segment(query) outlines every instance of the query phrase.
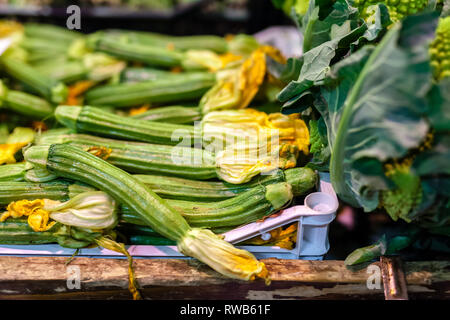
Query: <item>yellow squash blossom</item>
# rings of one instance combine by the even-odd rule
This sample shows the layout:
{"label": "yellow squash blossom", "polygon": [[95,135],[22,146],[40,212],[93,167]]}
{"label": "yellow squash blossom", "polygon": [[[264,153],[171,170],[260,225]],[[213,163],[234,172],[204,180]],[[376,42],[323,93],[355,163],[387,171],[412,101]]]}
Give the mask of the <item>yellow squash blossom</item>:
{"label": "yellow squash blossom", "polygon": [[217,271],[231,278],[243,280],[253,280],[257,278],[261,278],[265,280],[266,284],[270,284],[270,280],[269,273],[264,263],[259,261],[249,252],[235,247],[231,244],[225,241],[219,236],[207,229],[192,228],[188,232],[178,244],[179,251],[184,254],[198,259],[206,263]]}
{"label": "yellow squash blossom", "polygon": [[14,143],[0,144],[0,165],[5,164],[17,163],[16,162],[16,160],[14,156],[18,151],[28,144],[28,142],[21,142],[17,143]]}
{"label": "yellow squash blossom", "polygon": [[260,237],[256,237],[245,241],[239,244],[242,245],[252,245],[277,246],[285,249],[292,250],[295,246],[297,238],[297,223],[289,225],[286,229],[285,227],[280,227],[269,231],[270,239],[264,240]]}
{"label": "yellow squash blossom", "polygon": [[217,174],[224,180],[231,183],[243,183],[249,181],[253,176],[279,168],[286,169],[294,167],[300,151],[308,155],[309,145],[309,132],[305,122],[301,120],[298,114],[286,115],[279,113],[268,114],[254,109],[249,109],[219,111],[209,112],[202,120],[202,132],[205,148],[216,155]]}
{"label": "yellow squash blossom", "polygon": [[[246,59],[238,66],[228,70],[226,69],[219,71],[217,83],[201,98],[200,105],[204,115],[214,110],[235,109],[242,109],[247,107],[256,95],[264,81],[267,72],[266,63],[266,56],[269,56],[280,63],[285,63],[285,59],[280,52],[280,51],[270,46],[260,46]],[[238,60],[238,56],[229,53],[228,56],[224,55],[222,61],[226,61],[227,65]],[[216,65],[221,65],[218,61]]]}

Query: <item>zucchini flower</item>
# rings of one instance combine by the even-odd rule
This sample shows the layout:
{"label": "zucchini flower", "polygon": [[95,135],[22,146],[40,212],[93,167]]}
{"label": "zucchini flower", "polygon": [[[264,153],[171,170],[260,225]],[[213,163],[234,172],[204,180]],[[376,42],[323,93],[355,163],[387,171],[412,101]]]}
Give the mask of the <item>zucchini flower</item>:
{"label": "zucchini flower", "polygon": [[287,227],[281,227],[274,229],[269,232],[270,238],[266,240],[260,236],[249,239],[239,244],[241,245],[252,245],[277,246],[285,249],[292,250],[295,246],[297,238],[297,223],[293,223]]}
{"label": "zucchini flower", "polygon": [[8,56],[13,57],[22,61],[26,61],[27,57],[27,53],[24,49],[20,47],[20,43],[23,41],[24,35],[24,30],[23,25],[17,22],[10,20],[0,21],[0,37],[1,41],[0,50],[0,56]]}
{"label": "zucchini flower", "polygon": [[285,62],[284,58],[275,48],[268,46],[260,46],[241,64],[236,67],[219,71],[217,83],[200,99],[200,107],[204,115],[212,111],[230,109],[242,109],[247,107],[256,95],[264,81],[266,74],[266,54],[281,63]]}
{"label": "zucchini flower", "polygon": [[286,115],[279,113],[268,114],[252,109],[217,111],[207,114],[202,121],[202,133],[204,143],[210,151],[216,155],[217,175],[229,183],[243,183],[248,181],[257,174],[269,172],[278,168],[286,169],[295,167],[299,153],[309,154],[309,131],[304,121],[300,119],[298,114]]}
{"label": "zucchini flower", "polygon": [[73,40],[68,50],[68,56],[73,59],[81,61],[85,69],[88,70],[88,79],[92,81],[99,82],[113,77],[119,74],[126,67],[126,63],[107,54],[102,52],[95,52],[86,44],[91,40],[84,38]]}
{"label": "zucchini flower", "polygon": [[19,218],[24,216],[28,216],[28,223],[33,230],[37,232],[48,231],[57,222],[61,223],[65,225],[95,230],[112,228],[118,221],[116,206],[116,202],[106,193],[99,191],[92,191],[79,194],[70,200],[65,202],[56,201],[47,199],[25,200],[14,201],[9,204],[6,212],[1,215],[0,222],[5,221],[8,217]]}
{"label": "zucchini flower", "polygon": [[115,233],[111,230],[118,222],[117,208],[116,201],[106,193],[101,191],[89,191],[78,194],[68,201],[63,202],[46,199],[22,200],[11,202],[7,207],[7,211],[0,216],[0,222],[4,223],[9,218],[28,217],[27,223],[36,234],[31,237],[38,243],[57,242],[62,246],[73,248],[85,247],[93,243],[107,249],[124,254],[128,260],[129,289],[135,301],[141,298],[133,267],[133,260],[124,245],[115,241]]}
{"label": "zucchini flower", "polygon": [[219,236],[207,229],[192,228],[188,231],[178,243],[178,250],[185,255],[196,258],[205,263],[220,273],[231,278],[243,280],[255,280],[257,277],[265,279],[266,284],[270,284],[269,274],[264,263],[259,261],[249,252],[235,247],[231,244],[225,241]]}
{"label": "zucchini flower", "polygon": [[0,144],[0,165],[5,164],[11,164],[16,162],[15,154],[19,151],[25,146],[34,141],[35,133],[31,128],[20,127],[16,127],[13,132],[9,135],[4,144]]}

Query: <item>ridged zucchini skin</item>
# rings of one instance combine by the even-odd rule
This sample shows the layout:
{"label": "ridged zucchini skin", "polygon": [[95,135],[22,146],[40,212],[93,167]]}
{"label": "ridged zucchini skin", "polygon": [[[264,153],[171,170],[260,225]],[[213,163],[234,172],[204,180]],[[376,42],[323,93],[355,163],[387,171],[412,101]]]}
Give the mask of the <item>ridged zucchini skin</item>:
{"label": "ridged zucchini skin", "polygon": [[200,121],[202,119],[202,115],[199,107],[173,106],[162,106],[164,107],[153,108],[149,110],[139,114],[131,116],[133,118],[143,120],[161,122],[177,124],[192,124],[196,121]]}
{"label": "ridged zucchini skin", "polygon": [[189,225],[181,215],[148,187],[130,174],[95,156],[76,147],[64,144],[54,144],[49,146],[35,146],[26,150],[24,154],[25,160],[36,166],[43,167],[55,175],[61,177],[83,182],[109,194],[119,202],[127,206],[136,213],[146,224],[165,237],[178,242],[190,229]]}
{"label": "ridged zucchini skin", "polygon": [[67,61],[56,62],[58,63],[53,62],[51,63],[47,62],[44,64],[36,65],[34,68],[46,76],[56,81],[60,81],[66,84],[69,84],[80,80],[87,79],[89,71],[85,67],[82,62],[76,61]]}
{"label": "ridged zucchini skin", "polygon": [[0,57],[0,65],[7,74],[26,85],[32,90],[49,101],[56,104],[62,103],[66,101],[68,93],[68,89],[62,82],[56,81],[44,75],[30,65],[16,59],[9,57]]}
{"label": "ridged zucchini skin", "polygon": [[294,196],[300,196],[305,194],[314,188],[317,181],[317,174],[312,170],[308,168],[292,168],[285,170],[279,170],[269,175],[263,175],[253,178],[250,182],[242,184],[233,184],[222,181],[210,180],[212,181],[197,181],[189,179],[151,175],[142,175],[138,174],[134,176],[143,182],[162,197],[166,199],[182,200],[202,202],[213,202],[220,201],[232,198],[257,186],[265,186],[276,183],[287,182],[292,186],[292,191]]}
{"label": "ridged zucchini skin", "polygon": [[168,79],[174,79],[182,77],[187,75],[199,73],[202,71],[197,71],[193,72],[189,71],[185,71],[181,73],[166,70],[147,67],[126,67],[120,74],[119,79],[120,83],[132,83],[150,81],[158,81]]}
{"label": "ridged zucchini skin", "polygon": [[[38,144],[65,143],[79,148],[88,151],[94,148],[108,148],[110,152],[105,159],[108,162],[131,173],[151,174],[181,177],[198,180],[204,180],[218,177],[217,176],[214,156],[204,150],[196,148],[183,148],[172,146],[151,144],[110,139],[81,134],[68,134],[64,135],[48,136],[40,139]],[[178,158],[174,155],[181,151],[184,158]],[[194,159],[203,159],[195,163]]]}
{"label": "ridged zucchini skin", "polygon": [[46,52],[44,51],[50,52],[61,55],[65,55],[68,48],[66,43],[57,42],[52,39],[34,38],[30,37],[26,37],[21,41],[20,46],[29,52]]}
{"label": "ridged zucchini skin", "polygon": [[[201,203],[189,201],[175,200],[168,200],[168,203],[182,214],[191,227],[205,228],[209,228],[233,226],[250,223],[276,212],[289,203],[293,197],[291,190],[291,186],[286,183],[280,183],[267,186],[258,185],[230,199],[217,202]],[[134,223],[139,220],[139,217],[125,205],[120,208],[122,218],[125,222]],[[273,189],[277,195],[283,198],[277,205],[271,201]]]}
{"label": "ridged zucchini skin", "polygon": [[58,242],[58,238],[53,231],[59,227],[57,225],[53,227],[48,231],[40,232],[34,232],[28,224],[26,219],[8,219],[5,221],[0,223],[0,244],[13,245],[43,244],[56,243]]}
{"label": "ridged zucchini skin", "polygon": [[132,245],[177,245],[174,241],[161,236],[149,227],[133,224],[121,222],[115,229],[117,232],[125,237],[125,243]]}
{"label": "ridged zucchini skin", "polygon": [[5,107],[18,113],[32,118],[41,120],[53,114],[55,107],[46,100],[28,93],[20,91],[5,89],[7,90],[5,94],[2,98],[2,103]]}
{"label": "ridged zucchini skin", "polygon": [[111,106],[116,108],[137,106],[150,103],[163,104],[176,103],[176,102],[196,100],[202,97],[205,92],[215,84],[215,74],[203,72],[194,72],[187,74],[181,74],[168,78],[162,79],[159,81],[146,81],[131,83],[123,83],[113,84],[96,87],[86,92],[85,97],[85,101],[87,105],[96,106]]}
{"label": "ridged zucchini skin", "polygon": [[34,39],[39,38],[43,39],[48,40],[50,39],[56,43],[63,43],[67,45],[71,43],[75,40],[82,38],[83,36],[81,33],[51,24],[37,23],[28,22],[24,24],[24,32],[27,37]]}
{"label": "ridged zucchini skin", "polygon": [[154,46],[143,45],[139,43],[132,43],[125,40],[127,38],[108,35],[98,31],[97,33],[90,35],[87,42],[88,47],[94,50],[106,53],[110,55],[127,61],[144,63],[150,66],[166,68],[180,66],[184,58],[183,53],[176,51]]}
{"label": "ridged zucchini skin", "polygon": [[89,237],[95,235],[95,233],[88,234],[80,229],[66,226],[60,223],[55,223],[49,230],[41,232],[34,232],[28,224],[27,219],[19,218],[8,218],[6,221],[0,222],[0,244],[11,245],[20,245],[43,244],[56,243],[63,247],[76,249],[85,247],[91,244],[92,242]]}
{"label": "ridged zucchini skin", "polygon": [[210,50],[219,53],[225,53],[228,49],[228,43],[223,37],[211,35],[176,36],[170,36],[156,33],[139,31],[110,30],[109,32],[114,34],[114,33],[126,36],[129,41],[133,43],[138,43],[143,45],[156,46],[166,48],[170,47],[176,50],[184,51],[192,49],[199,50]]}
{"label": "ridged zucchini skin", "polygon": [[9,181],[7,182],[0,182],[0,205],[7,205],[13,201],[24,200],[47,199],[62,201],[66,201],[69,200],[69,188],[70,182],[62,181],[57,181],[44,183],[14,182]]}
{"label": "ridged zucchini skin", "polygon": [[56,107],[55,116],[58,121],[65,126],[79,133],[88,133],[104,137],[145,142],[154,144],[171,145],[178,145],[180,141],[173,141],[173,136],[177,131],[180,135],[191,137],[190,141],[183,140],[183,144],[188,145],[194,144],[194,139],[200,139],[200,133],[194,126],[177,124],[171,124],[130,118],[121,116],[95,107],[87,106],[61,106]]}
{"label": "ridged zucchini skin", "polygon": [[26,172],[26,164],[22,162],[21,163],[5,164],[0,166],[0,182],[8,181],[24,181],[24,177]]}
{"label": "ridged zucchini skin", "polygon": [[[232,198],[256,187],[283,182],[287,182],[291,185],[294,196],[299,196],[314,188],[308,168],[294,168],[284,171],[280,170],[275,173],[270,175],[257,177],[248,183],[237,185],[219,181],[199,181],[174,177],[151,175],[132,175],[142,182],[158,195],[165,199],[181,200],[198,203],[203,202],[209,203],[216,202]],[[45,198],[55,200],[64,201],[80,193],[95,190],[91,187],[63,180],[42,183],[38,183],[23,181],[23,176],[21,181],[0,181],[0,205],[6,205],[13,201],[25,199],[31,200]],[[296,178],[290,178],[291,173],[297,177],[301,177],[302,181],[297,181]]]}

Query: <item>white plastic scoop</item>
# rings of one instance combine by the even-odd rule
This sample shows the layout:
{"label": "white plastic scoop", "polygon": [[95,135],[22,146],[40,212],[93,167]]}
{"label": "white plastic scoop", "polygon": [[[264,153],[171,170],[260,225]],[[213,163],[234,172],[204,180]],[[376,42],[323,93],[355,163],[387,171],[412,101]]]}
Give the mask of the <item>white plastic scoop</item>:
{"label": "white plastic scoop", "polygon": [[324,192],[315,192],[307,195],[304,201],[305,205],[300,205],[288,208],[279,213],[260,222],[254,222],[232,230],[222,234],[227,242],[235,244],[259,235],[263,236],[263,240],[269,240],[270,236],[269,231],[296,221],[299,221],[301,217],[312,216],[316,217],[321,216],[327,216],[334,215],[338,207],[338,202],[336,198],[329,194]]}

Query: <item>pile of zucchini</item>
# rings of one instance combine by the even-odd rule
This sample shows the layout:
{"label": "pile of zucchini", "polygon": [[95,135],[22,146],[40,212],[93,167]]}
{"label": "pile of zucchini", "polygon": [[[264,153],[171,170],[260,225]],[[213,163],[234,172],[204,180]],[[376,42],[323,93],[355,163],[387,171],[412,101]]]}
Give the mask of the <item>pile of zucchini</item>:
{"label": "pile of zucchini", "polygon": [[[286,116],[269,112],[275,104],[273,92],[284,85],[270,69],[285,62],[277,50],[259,44],[252,36],[238,35],[233,37],[203,36],[176,37],[144,32],[107,30],[87,35],[50,25],[4,21],[0,25],[0,32],[10,38],[11,45],[0,57],[0,205],[5,213],[0,218],[0,244],[23,244],[56,243],[66,247],[79,248],[95,243],[124,253],[123,244],[177,245],[181,252],[202,261],[224,275],[239,279],[269,278],[264,265],[247,252],[236,248],[222,240],[220,233],[238,226],[259,220],[284,208],[315,188],[317,180],[315,171],[305,166],[308,156],[309,130],[299,116]],[[197,144],[207,136],[223,143],[221,135],[231,135],[239,144],[248,138],[251,145],[244,148],[254,159],[231,159],[229,155]],[[253,145],[259,138],[251,133],[255,129],[273,136],[274,130],[280,130],[280,146],[265,158],[255,155],[261,150]],[[190,139],[175,139],[181,131]],[[279,163],[272,163],[274,153],[282,159]]]}

